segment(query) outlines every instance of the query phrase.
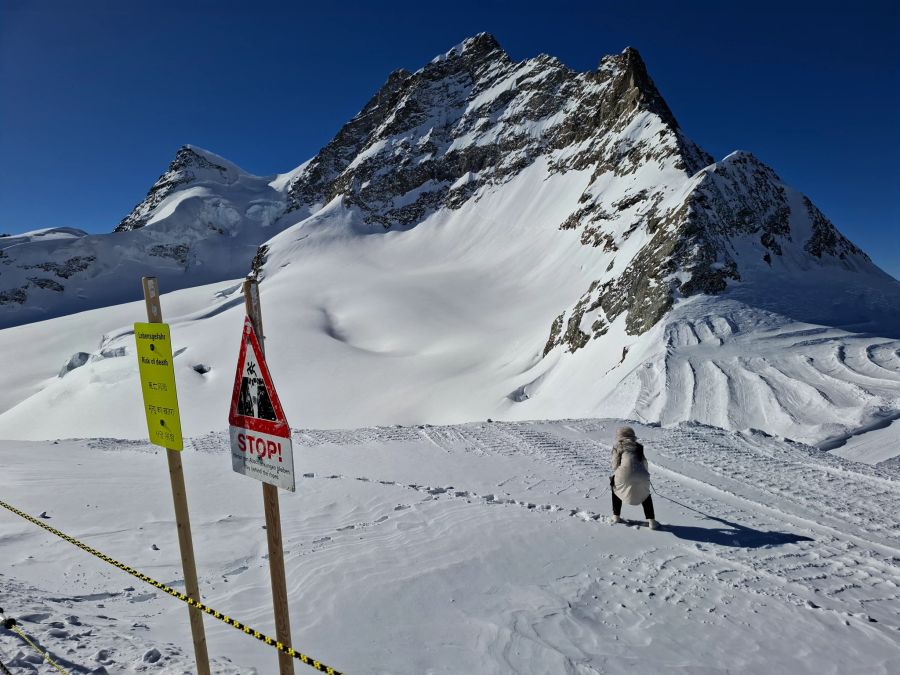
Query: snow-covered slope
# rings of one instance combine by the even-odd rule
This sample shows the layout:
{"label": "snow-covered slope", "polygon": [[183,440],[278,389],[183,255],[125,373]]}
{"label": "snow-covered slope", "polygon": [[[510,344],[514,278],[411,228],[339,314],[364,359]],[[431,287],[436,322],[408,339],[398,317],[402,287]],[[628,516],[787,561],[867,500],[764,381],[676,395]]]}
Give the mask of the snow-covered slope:
{"label": "snow-covered slope", "polygon": [[[164,297],[165,312],[174,329],[186,430],[195,434],[222,427],[241,317],[238,278],[252,267],[261,280],[269,353],[293,422],[318,427],[613,414],[669,424],[692,419],[733,429],[755,429],[832,448],[860,430],[882,427],[900,416],[900,282],[881,272],[804,197],[748,152],[736,152],[716,163],[684,135],[633,48],[603,59],[595,71],[578,74],[548,55],[513,63],[490,35],[467,40],[414,73],[395,71],[367,105],[314,158],[282,176],[253,177],[211,153],[187,146],[115,234],[67,242],[5,248],[0,285],[17,278],[28,298],[0,305],[0,346],[21,353],[14,380],[0,395],[0,438],[143,434],[130,323],[143,317],[138,302],[28,325],[23,322],[136,297],[141,274],[156,273],[164,290],[183,289]],[[75,270],[63,291],[34,287],[22,265],[26,255],[54,258],[41,269],[51,276],[102,249],[84,270]],[[204,375],[192,370],[200,362],[213,368]]]}
{"label": "snow-covered slope", "polygon": [[[473,424],[450,427],[365,428],[354,431],[295,431],[298,490],[280,499],[294,647],[347,673],[482,673],[491,675],[565,673],[784,673],[886,675],[900,670],[899,471],[875,469],[756,433],[733,433],[693,424],[664,429],[635,425],[650,460],[660,529],[609,524],[608,455],[618,420],[568,420],[556,422]],[[186,606],[0,508],[0,586],[5,611],[72,673],[193,673]],[[170,584],[181,577],[165,457],[144,443],[104,440],[52,443],[1,443],[0,493],[3,499],[124,562]],[[271,635],[273,625],[259,484],[232,472],[225,432],[194,439],[184,453],[201,592],[208,605]],[[209,617],[205,621],[214,673],[249,675],[276,672],[275,650]],[[0,657],[14,673],[51,673],[21,639],[0,629]],[[625,506],[624,518],[641,518],[640,508]]]}

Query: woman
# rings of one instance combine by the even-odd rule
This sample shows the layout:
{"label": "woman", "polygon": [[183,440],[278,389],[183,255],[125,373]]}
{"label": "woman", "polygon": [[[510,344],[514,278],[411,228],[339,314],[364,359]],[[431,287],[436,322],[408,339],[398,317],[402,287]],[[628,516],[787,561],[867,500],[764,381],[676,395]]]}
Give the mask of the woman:
{"label": "woman", "polygon": [[628,426],[617,429],[616,442],[612,449],[612,466],[616,473],[610,479],[613,512],[612,523],[617,523],[621,521],[620,515],[623,502],[633,505],[642,504],[650,529],[658,529],[658,524],[655,518],[650,487],[650,479],[648,466],[643,447],[636,439],[634,430]]}

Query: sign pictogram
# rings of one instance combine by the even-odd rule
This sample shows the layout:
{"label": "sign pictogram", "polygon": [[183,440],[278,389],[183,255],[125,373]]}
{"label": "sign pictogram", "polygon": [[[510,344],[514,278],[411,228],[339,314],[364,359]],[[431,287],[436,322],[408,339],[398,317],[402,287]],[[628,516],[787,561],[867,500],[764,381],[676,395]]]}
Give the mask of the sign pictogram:
{"label": "sign pictogram", "polygon": [[290,430],[251,321],[247,316],[244,326],[229,416],[232,462],[234,471],[290,491],[295,491],[295,481]]}

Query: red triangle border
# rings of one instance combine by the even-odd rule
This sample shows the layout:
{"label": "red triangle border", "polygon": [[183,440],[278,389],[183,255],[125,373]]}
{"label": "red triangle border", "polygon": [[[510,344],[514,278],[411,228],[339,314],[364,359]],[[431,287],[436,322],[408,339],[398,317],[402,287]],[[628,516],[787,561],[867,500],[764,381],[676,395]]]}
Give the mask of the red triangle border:
{"label": "red triangle border", "polygon": [[[290,428],[269,371],[250,317],[245,317],[240,350],[237,361],[237,366],[229,415],[229,425],[279,437],[290,438]],[[253,351],[260,368],[260,373],[267,389],[276,417],[276,421],[265,420],[238,414],[237,410],[248,343]]]}

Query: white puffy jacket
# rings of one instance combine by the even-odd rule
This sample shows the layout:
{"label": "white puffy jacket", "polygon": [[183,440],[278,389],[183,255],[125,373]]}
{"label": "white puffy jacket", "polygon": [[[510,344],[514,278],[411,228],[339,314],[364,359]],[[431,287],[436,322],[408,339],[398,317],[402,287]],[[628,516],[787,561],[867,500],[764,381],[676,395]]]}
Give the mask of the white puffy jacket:
{"label": "white puffy jacket", "polygon": [[621,438],[612,449],[612,466],[615,470],[614,479],[614,493],[625,503],[631,505],[641,504],[650,494],[650,484],[649,465],[643,454],[643,446],[635,440],[628,438]]}

